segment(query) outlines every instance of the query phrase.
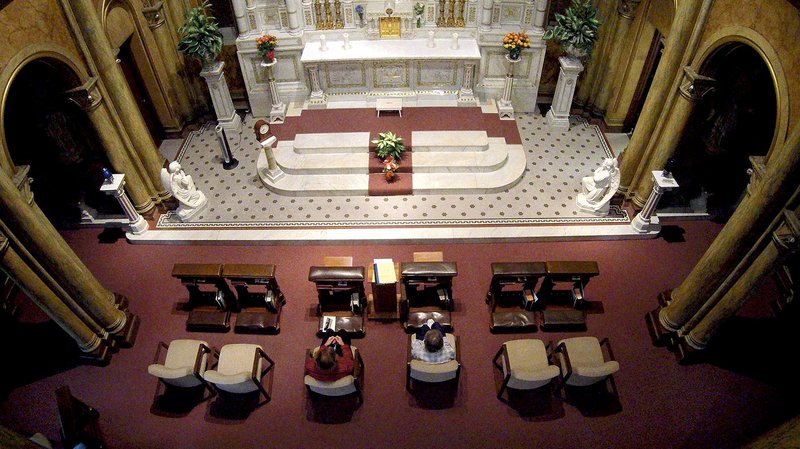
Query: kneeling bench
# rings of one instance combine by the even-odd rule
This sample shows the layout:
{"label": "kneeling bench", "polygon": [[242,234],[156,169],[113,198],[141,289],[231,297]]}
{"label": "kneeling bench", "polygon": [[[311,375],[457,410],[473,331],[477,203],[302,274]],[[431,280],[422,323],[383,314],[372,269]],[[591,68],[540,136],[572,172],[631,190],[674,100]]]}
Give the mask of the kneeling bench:
{"label": "kneeling bench", "polygon": [[534,293],[539,278],[546,274],[546,267],[544,262],[503,262],[501,263],[492,263],[492,277],[489,291],[486,300],[491,306],[491,315],[492,321],[490,329],[493,332],[536,331],[536,318],[534,310],[542,307]]}
{"label": "kneeling bench", "polygon": [[[590,279],[599,274],[599,269],[596,261],[552,261],[545,263],[546,267],[546,275],[538,294],[543,299],[547,302],[571,302],[574,307],[579,308],[583,306],[585,301],[584,290]],[[571,289],[555,289],[556,283],[572,283]]]}
{"label": "kneeling bench", "polygon": [[[222,276],[222,264],[198,264],[191,263],[187,264],[174,264],[171,276],[178,278],[187,289],[189,293],[188,305],[190,310],[186,325],[187,331],[213,332],[227,332],[230,328],[229,320],[231,311],[238,308],[235,297]],[[203,290],[200,286],[212,286],[213,290]]]}
{"label": "kneeling bench", "polygon": [[325,329],[325,316],[335,318],[335,330],[343,330],[349,333],[364,334],[364,318],[366,299],[364,287],[365,273],[364,267],[336,266],[311,266],[309,272],[309,280],[315,283],[319,298],[318,312],[320,316],[319,332],[322,333]]}
{"label": "kneeling bench", "polygon": [[452,279],[458,274],[456,262],[402,262],[401,267],[401,300],[402,320],[407,331],[416,331],[430,319],[439,323],[447,331],[452,330],[451,311],[453,306],[452,297]]}
{"label": "kneeling bench", "polygon": [[280,317],[282,308],[285,303],[284,296],[277,283],[275,276],[275,264],[225,264],[222,270],[222,276],[230,281],[237,293],[240,310],[237,316],[234,332],[242,333],[278,334],[280,328]]}

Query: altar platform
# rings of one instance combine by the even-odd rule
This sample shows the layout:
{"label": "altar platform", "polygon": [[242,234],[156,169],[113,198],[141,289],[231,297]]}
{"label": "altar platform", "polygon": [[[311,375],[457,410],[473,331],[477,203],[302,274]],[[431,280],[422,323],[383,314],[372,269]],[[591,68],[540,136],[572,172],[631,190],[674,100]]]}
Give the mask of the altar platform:
{"label": "altar platform", "polygon": [[483,128],[489,138],[503,137],[509,144],[522,146],[526,159],[525,175],[514,186],[495,193],[429,194],[378,197],[359,195],[304,197],[282,195],[265,188],[257,173],[257,158],[263,153],[252,134],[253,118],[247,115],[241,136],[231,136],[235,155],[240,162],[238,169],[222,170],[215,134],[209,128],[193,133],[183,144],[177,156],[197,185],[209,197],[209,207],[191,223],[181,223],[169,214],[161,216],[145,234],[127,237],[134,243],[192,243],[227,244],[390,243],[453,241],[499,241],[629,239],[654,238],[655,234],[640,234],[630,227],[630,211],[613,207],[609,217],[595,217],[576,210],[575,201],[582,177],[591,173],[612,152],[601,130],[574,117],[570,131],[552,131],[539,114],[517,114],[516,121],[500,121],[489,105],[482,108],[404,108],[403,117],[375,117],[374,109],[298,110],[302,117],[288,117],[285,124],[272,126],[280,141],[292,141],[299,132],[376,132],[390,130],[409,137],[413,131],[451,130]]}

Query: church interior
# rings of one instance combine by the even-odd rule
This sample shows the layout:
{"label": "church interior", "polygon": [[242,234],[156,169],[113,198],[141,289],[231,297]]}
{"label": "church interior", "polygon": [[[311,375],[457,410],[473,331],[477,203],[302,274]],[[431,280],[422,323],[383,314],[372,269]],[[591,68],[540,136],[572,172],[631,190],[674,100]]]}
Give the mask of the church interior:
{"label": "church interior", "polygon": [[[20,448],[313,447],[441,447],[668,448],[798,447],[798,388],[787,366],[797,334],[797,293],[800,282],[800,76],[800,1],[761,0],[747,4],[724,0],[0,0],[0,316],[7,363],[0,393],[0,446]],[[345,334],[355,363],[348,375],[329,383],[315,378],[302,368],[324,334]],[[411,353],[417,329],[436,321],[456,357],[444,363],[428,363]]]}

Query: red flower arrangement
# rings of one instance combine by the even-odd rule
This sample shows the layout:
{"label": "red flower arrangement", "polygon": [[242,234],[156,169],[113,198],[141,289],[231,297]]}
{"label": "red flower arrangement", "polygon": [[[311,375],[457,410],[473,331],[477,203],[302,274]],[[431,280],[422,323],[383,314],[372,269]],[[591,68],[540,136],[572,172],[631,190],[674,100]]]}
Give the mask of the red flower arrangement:
{"label": "red flower arrangement", "polygon": [[256,44],[259,56],[261,56],[267,62],[272,62],[274,59],[274,50],[277,45],[277,37],[268,34],[260,37],[256,39]]}

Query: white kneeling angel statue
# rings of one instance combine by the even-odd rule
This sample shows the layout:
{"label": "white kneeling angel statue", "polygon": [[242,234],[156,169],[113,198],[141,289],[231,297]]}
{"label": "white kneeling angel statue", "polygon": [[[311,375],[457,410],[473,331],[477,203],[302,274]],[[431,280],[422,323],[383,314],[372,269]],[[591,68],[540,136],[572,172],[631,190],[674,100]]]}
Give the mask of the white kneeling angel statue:
{"label": "white kneeling angel statue", "polygon": [[600,166],[594,171],[593,175],[582,178],[582,187],[576,201],[579,210],[600,216],[604,216],[608,214],[610,205],[610,200],[616,192],[620,183],[620,175],[616,158],[605,158]]}
{"label": "white kneeling angel statue", "polygon": [[186,174],[178,161],[174,161],[169,164],[168,168],[162,168],[161,175],[161,179],[165,189],[171,192],[174,198],[179,202],[179,206],[175,211],[181,221],[187,221],[202,210],[207,204],[207,198],[203,193],[196,188],[191,176]]}

